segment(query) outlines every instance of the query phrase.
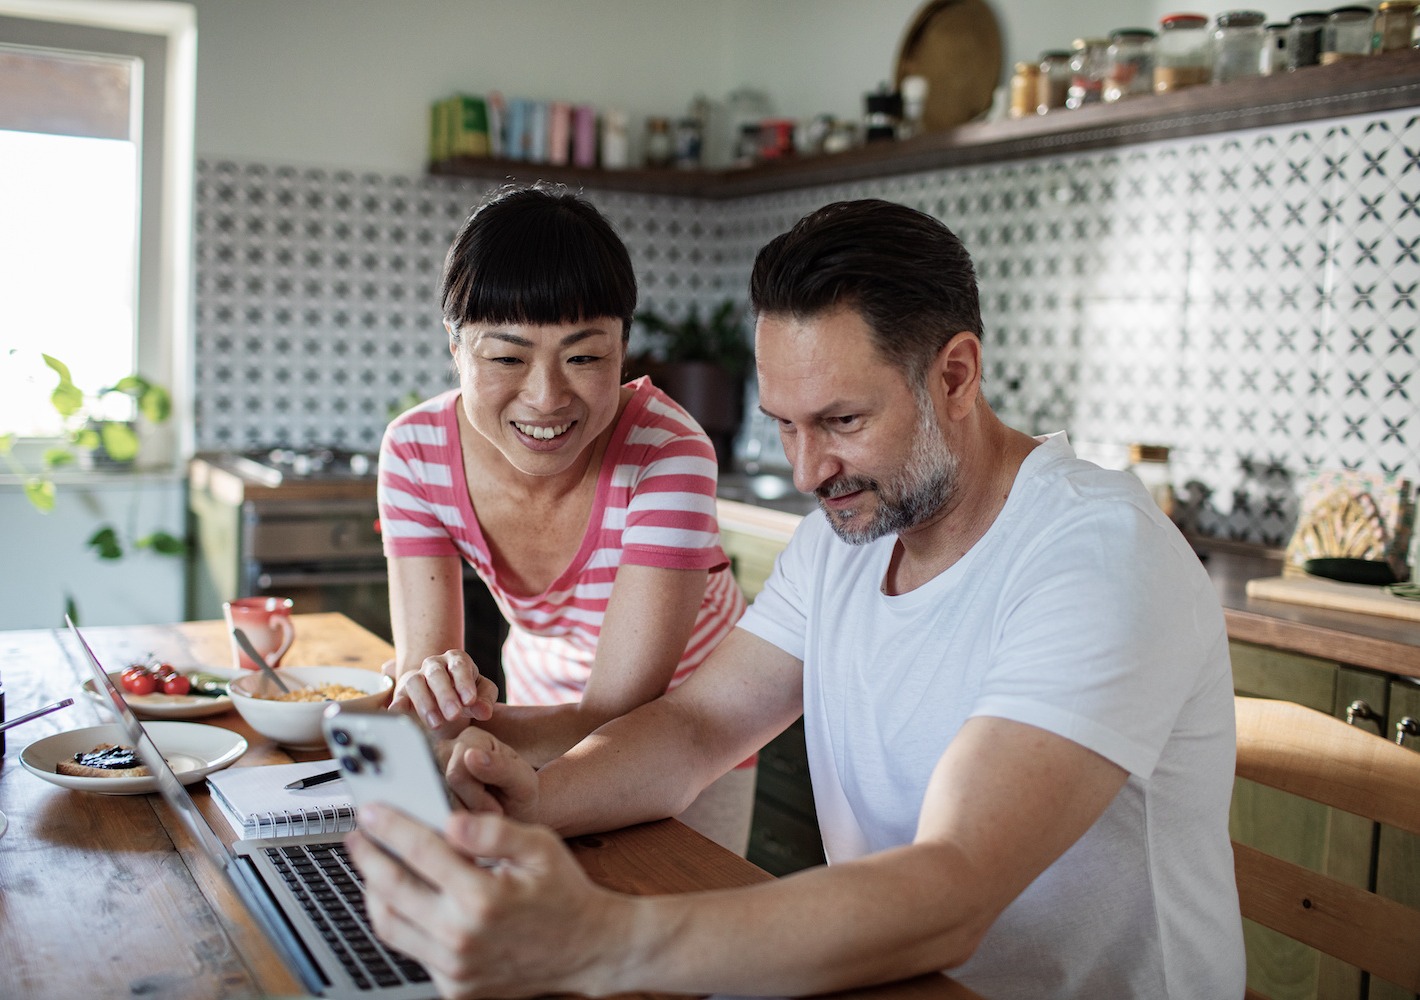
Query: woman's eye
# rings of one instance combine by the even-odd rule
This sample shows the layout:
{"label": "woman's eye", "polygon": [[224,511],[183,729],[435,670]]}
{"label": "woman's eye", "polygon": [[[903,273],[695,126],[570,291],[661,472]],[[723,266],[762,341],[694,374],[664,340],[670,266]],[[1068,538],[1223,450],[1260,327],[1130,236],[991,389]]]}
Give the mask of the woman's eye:
{"label": "woman's eye", "polygon": [[585,365],[594,363],[602,359],[598,356],[580,355],[569,358],[569,363],[576,365]]}
{"label": "woman's eye", "polygon": [[503,366],[511,366],[520,363],[521,359],[510,356],[499,356],[485,359],[496,365]]}

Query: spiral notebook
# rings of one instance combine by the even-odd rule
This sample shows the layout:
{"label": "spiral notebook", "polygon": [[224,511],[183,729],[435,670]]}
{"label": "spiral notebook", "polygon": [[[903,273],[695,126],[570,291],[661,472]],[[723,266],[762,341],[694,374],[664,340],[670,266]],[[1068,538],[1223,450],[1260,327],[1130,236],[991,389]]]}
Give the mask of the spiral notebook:
{"label": "spiral notebook", "polygon": [[244,839],[310,834],[339,834],[355,828],[355,807],[342,782],[337,780],[302,789],[285,789],[285,785],[298,779],[332,771],[337,765],[332,759],[296,763],[230,768],[208,775],[207,783],[214,799],[233,829]]}

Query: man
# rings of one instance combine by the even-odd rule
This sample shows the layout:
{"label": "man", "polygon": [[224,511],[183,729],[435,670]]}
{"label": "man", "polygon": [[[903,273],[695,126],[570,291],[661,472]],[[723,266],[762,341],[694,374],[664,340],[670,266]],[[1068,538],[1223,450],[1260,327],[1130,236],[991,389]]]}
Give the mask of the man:
{"label": "man", "polygon": [[[537,773],[476,728],[462,735],[449,764],[450,784],[477,813],[456,816],[441,837],[385,810],[373,810],[352,842],[381,935],[429,964],[448,995],[651,990],[756,994],[820,993],[943,968],[987,998],[1240,997],[1244,963],[1226,820],[1233,775],[1233,697],[1222,611],[1194,554],[1136,480],[1074,459],[1062,434],[1039,441],[1000,424],[982,397],[981,322],[968,253],[940,222],[899,205],[863,200],[821,208],[761,250],[751,278],[761,408],[777,421],[798,488],[817,494],[823,511],[806,518],[741,624],[690,682],[603,728]],[[828,865],[752,888],[686,896],[630,899],[590,885],[557,838],[675,814],[702,788],[802,714]],[[367,836],[403,859],[414,875],[374,848]]]}

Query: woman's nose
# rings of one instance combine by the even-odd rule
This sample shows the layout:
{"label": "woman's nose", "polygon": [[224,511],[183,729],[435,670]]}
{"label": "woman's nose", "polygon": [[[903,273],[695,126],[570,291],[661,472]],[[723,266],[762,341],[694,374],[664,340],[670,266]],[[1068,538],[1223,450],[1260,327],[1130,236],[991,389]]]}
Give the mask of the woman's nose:
{"label": "woman's nose", "polygon": [[568,397],[567,382],[557,366],[533,366],[523,387],[523,395],[531,403],[540,409],[546,411],[556,410],[565,404]]}

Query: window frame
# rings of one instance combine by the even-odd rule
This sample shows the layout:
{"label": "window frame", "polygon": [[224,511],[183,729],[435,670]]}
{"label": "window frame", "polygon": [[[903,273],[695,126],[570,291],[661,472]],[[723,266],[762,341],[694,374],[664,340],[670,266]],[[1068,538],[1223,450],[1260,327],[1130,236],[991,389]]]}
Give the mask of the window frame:
{"label": "window frame", "polygon": [[0,40],[17,45],[136,58],[142,61],[138,247],[135,372],[169,389],[173,402],[173,418],[161,427],[143,426],[142,467],[149,469],[174,466],[194,448],[192,276],[196,22],[194,8],[184,3],[68,0],[0,0]]}

